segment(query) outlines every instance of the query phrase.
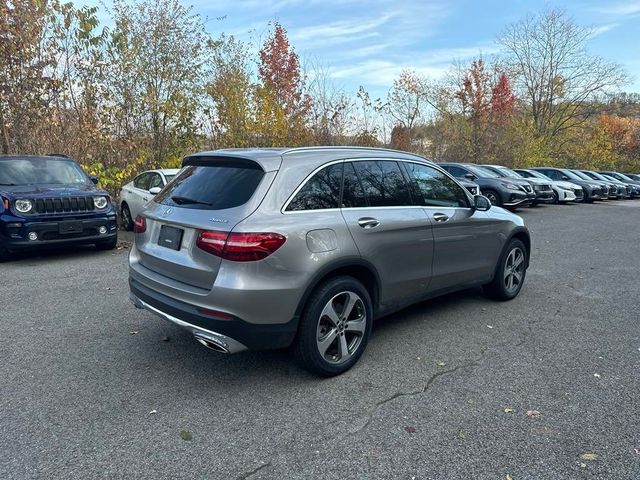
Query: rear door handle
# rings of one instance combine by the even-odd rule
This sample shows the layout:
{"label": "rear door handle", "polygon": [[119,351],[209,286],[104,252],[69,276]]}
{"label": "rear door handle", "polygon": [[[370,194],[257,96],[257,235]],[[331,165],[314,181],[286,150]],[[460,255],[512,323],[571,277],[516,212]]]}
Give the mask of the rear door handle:
{"label": "rear door handle", "polygon": [[358,220],[358,222],[359,226],[363,228],[368,229],[374,228],[378,226],[380,222],[376,219],[371,217],[363,217]]}
{"label": "rear door handle", "polygon": [[436,222],[445,222],[449,220],[449,216],[443,213],[434,213],[433,217]]}

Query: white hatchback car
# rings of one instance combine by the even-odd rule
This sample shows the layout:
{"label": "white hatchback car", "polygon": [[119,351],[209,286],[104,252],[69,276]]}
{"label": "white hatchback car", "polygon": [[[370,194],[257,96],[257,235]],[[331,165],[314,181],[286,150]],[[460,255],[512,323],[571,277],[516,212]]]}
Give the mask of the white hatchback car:
{"label": "white hatchback car", "polygon": [[122,225],[125,230],[133,230],[134,220],[141,210],[143,206],[155,196],[168,183],[174,178],[180,169],[159,169],[146,171],[140,174],[133,180],[122,187],[119,197],[119,209]]}

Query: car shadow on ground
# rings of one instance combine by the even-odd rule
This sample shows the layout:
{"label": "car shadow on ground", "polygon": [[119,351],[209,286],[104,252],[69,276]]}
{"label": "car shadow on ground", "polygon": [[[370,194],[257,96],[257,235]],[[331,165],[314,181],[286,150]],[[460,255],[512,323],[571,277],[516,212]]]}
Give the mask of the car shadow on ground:
{"label": "car shadow on ground", "polygon": [[[282,383],[287,384],[293,379],[315,383],[319,378],[303,369],[296,361],[290,349],[254,351],[248,351],[230,355],[214,352],[202,346],[185,330],[160,320],[150,314],[146,330],[147,341],[141,342],[135,350],[136,359],[144,358],[144,363],[148,362],[172,377],[174,382],[180,383],[187,378],[197,377],[201,379],[203,388],[222,388],[237,383],[239,377],[258,385],[268,384],[272,386]],[[442,315],[453,307],[484,300],[481,289],[476,288],[461,291],[419,303],[388,316],[376,320],[373,327],[373,334],[369,347],[374,346],[378,342],[386,343],[388,338],[410,331],[417,335],[421,335],[420,331],[433,328],[433,323],[442,321]],[[366,354],[352,370],[340,376],[345,378],[354,375],[361,375],[356,371],[374,369],[379,360],[370,356],[368,362]]]}

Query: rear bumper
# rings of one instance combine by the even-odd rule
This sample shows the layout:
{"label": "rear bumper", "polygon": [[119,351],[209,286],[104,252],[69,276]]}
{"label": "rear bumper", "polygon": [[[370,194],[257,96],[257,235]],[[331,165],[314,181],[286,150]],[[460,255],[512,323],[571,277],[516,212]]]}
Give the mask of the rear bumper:
{"label": "rear bumper", "polygon": [[220,319],[207,315],[202,314],[197,307],[174,299],[150,289],[134,279],[129,277],[130,298],[136,307],[146,309],[192,333],[201,344],[203,339],[208,340],[229,353],[239,352],[247,349],[258,350],[282,348],[288,347],[293,341],[297,331],[297,318],[283,324],[255,324],[247,322],[240,318],[233,316],[229,319]]}

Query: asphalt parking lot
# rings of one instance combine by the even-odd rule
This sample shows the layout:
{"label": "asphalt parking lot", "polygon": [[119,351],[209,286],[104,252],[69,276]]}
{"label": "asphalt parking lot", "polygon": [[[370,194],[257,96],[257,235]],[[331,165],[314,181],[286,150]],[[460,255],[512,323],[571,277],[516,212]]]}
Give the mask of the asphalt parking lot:
{"label": "asphalt parking lot", "polygon": [[249,352],[229,357],[206,350],[182,330],[132,306],[128,300],[127,249],[97,253],[90,248],[21,257],[0,267],[0,479],[48,478],[325,478],[638,479],[640,474],[640,201],[615,201],[590,205],[546,206],[519,211],[532,231],[532,260],[523,291],[513,302],[498,303],[485,299],[479,290],[465,291],[412,307],[379,322],[364,357],[350,372],[333,379],[317,379],[299,368],[285,352]]}

